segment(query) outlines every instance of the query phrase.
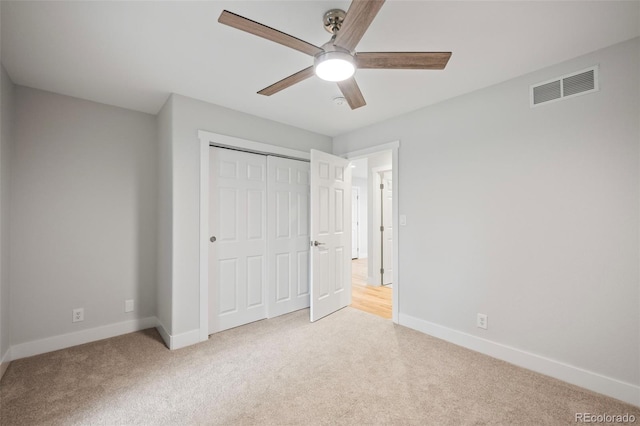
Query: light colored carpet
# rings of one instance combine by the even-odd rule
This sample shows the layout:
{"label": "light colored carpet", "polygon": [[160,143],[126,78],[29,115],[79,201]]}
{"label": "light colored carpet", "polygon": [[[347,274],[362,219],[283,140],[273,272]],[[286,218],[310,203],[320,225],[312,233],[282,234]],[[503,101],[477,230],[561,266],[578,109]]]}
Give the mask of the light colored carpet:
{"label": "light colored carpet", "polygon": [[630,413],[640,420],[640,409],[456,346],[397,325],[368,313],[346,308],[313,324],[308,323],[308,309],[216,334],[206,342],[176,351],[167,351],[156,331],[152,329],[16,361],[11,364],[0,384],[0,425],[65,424],[128,425],[241,424],[245,425],[328,424],[458,425],[463,424],[574,424],[575,412],[618,414]]}

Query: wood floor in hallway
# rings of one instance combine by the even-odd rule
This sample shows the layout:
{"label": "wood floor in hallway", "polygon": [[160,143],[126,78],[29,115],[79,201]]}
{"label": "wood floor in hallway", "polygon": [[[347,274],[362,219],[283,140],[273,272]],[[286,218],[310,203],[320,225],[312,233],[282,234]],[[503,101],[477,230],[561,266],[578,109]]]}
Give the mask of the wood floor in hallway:
{"label": "wood floor in hallway", "polygon": [[351,307],[370,313],[374,314],[387,319],[391,319],[392,315],[392,288],[385,286],[373,286],[367,285],[367,258],[355,259],[352,262],[352,302]]}

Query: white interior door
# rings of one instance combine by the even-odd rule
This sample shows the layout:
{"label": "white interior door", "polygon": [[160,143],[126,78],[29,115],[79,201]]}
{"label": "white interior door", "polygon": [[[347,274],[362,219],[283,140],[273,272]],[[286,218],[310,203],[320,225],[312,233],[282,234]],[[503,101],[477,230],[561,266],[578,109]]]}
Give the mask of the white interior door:
{"label": "white interior door", "polygon": [[351,229],[349,222],[351,216],[351,171],[348,160],[319,151],[311,150],[310,200],[311,212],[311,294],[310,321],[315,321],[350,304],[351,300]]}
{"label": "white interior door", "polygon": [[210,244],[209,259],[209,332],[213,333],[265,318],[266,314],[265,290],[266,286],[266,252],[267,248],[266,221],[266,156],[219,148],[210,148],[210,233],[216,240]]}
{"label": "white interior door", "polygon": [[351,237],[352,253],[351,258],[355,259],[359,258],[359,221],[360,223],[359,215],[359,187],[352,187],[351,205],[352,209],[351,222],[352,235]]}
{"label": "white interior door", "polygon": [[267,229],[268,239],[268,317],[273,317],[309,307],[310,303],[309,274],[309,178],[310,166],[308,162],[269,156],[267,160],[267,209],[268,225]]}
{"label": "white interior door", "polygon": [[393,279],[393,218],[392,214],[393,210],[393,192],[392,171],[388,171],[381,173],[382,191],[382,224],[383,228],[382,237],[382,285],[392,284]]}

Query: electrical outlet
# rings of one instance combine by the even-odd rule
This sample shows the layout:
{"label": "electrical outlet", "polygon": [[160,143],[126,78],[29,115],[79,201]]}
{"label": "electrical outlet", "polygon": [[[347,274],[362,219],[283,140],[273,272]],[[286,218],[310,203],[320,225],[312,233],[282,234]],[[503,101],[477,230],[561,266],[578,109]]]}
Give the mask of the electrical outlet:
{"label": "electrical outlet", "polygon": [[134,299],[127,299],[129,300],[125,300],[125,313],[131,312],[134,311]]}
{"label": "electrical outlet", "polygon": [[480,328],[484,329],[488,329],[488,316],[485,314],[478,313],[477,316],[477,327]]}
{"label": "electrical outlet", "polygon": [[72,310],[72,322],[77,322],[84,321],[84,308],[77,308]]}

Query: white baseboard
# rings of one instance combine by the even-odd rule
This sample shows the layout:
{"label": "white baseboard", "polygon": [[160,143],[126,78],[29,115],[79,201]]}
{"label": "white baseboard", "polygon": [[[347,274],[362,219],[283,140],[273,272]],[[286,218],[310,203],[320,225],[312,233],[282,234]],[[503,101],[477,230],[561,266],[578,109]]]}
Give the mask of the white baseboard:
{"label": "white baseboard", "polygon": [[4,356],[0,356],[0,382],[2,378],[8,367],[10,363],[11,357],[11,348],[10,348],[5,352]]}
{"label": "white baseboard", "polygon": [[490,356],[539,373],[609,396],[640,407],[640,386],[628,383],[580,368],[534,354],[489,340],[400,313],[399,318],[399,324],[455,344]]}
{"label": "white baseboard", "polygon": [[175,335],[171,335],[166,329],[162,323],[158,321],[157,329],[164,341],[167,347],[171,350],[179,349],[185,347],[201,342],[200,335],[200,330],[198,329],[183,333]]}
{"label": "white baseboard", "polygon": [[167,348],[171,349],[171,336],[167,331],[162,323],[158,318],[158,324],[157,322],[156,328],[161,336]]}
{"label": "white baseboard", "polygon": [[147,317],[93,328],[80,331],[27,342],[11,346],[10,350],[11,354],[11,360],[16,360],[22,358],[41,354],[74,346],[113,337],[145,329],[155,327],[158,322],[157,317]]}
{"label": "white baseboard", "polygon": [[171,350],[178,349],[192,345],[200,342],[200,330],[198,329],[187,332],[171,336],[171,343],[170,348]]}

